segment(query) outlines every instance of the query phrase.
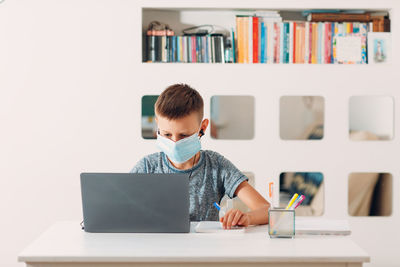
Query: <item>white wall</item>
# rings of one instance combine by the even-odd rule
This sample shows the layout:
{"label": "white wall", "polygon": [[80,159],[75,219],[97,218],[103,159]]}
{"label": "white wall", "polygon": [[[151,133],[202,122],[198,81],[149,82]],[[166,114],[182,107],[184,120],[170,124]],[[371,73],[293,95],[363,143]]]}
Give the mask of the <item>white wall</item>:
{"label": "white wall", "polygon": [[[6,0],[0,4],[0,215],[0,266],[23,266],[16,262],[17,254],[49,226],[58,220],[82,220],[79,175],[82,171],[126,172],[145,154],[155,151],[154,140],[142,140],[140,127],[141,95],[158,93],[171,83],[186,82],[197,88],[204,97],[206,106],[205,115],[209,116],[209,100],[212,95],[223,95],[245,94],[255,96],[255,139],[242,141],[212,140],[208,132],[202,140],[204,147],[224,154],[242,170],[252,171],[255,175],[257,189],[265,195],[268,179],[277,180],[281,171],[320,171],[325,175],[325,218],[348,218],[352,226],[354,240],[372,256],[372,266],[394,265],[400,261],[398,241],[400,237],[399,224],[399,139],[377,143],[351,142],[348,137],[348,104],[350,95],[370,94],[393,95],[395,103],[399,100],[398,82],[399,56],[394,50],[393,66],[315,66],[191,64],[141,64],[141,11],[137,1],[115,0]],[[324,139],[318,142],[284,141],[279,139],[279,98],[283,95],[322,95],[325,100],[325,120]],[[394,200],[392,216],[383,218],[349,218],[347,214],[347,193],[348,174],[352,172],[389,172],[393,174]],[[330,6],[347,8],[363,6],[375,8],[386,5],[400,7],[395,1],[368,2],[339,0]],[[271,1],[271,7],[285,3],[296,8],[309,6],[328,7],[316,1]],[[231,1],[208,1],[203,5],[235,6],[254,5],[235,0]],[[399,44],[398,36],[399,20],[392,20],[393,42]],[[187,1],[160,1],[161,5],[185,5]],[[396,109],[394,133],[399,132],[399,113]]]}

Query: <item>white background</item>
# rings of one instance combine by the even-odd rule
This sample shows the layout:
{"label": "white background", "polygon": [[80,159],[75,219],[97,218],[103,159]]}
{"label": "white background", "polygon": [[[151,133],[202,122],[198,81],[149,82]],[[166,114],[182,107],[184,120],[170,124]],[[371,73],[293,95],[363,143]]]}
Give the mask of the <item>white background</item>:
{"label": "white background", "polygon": [[[317,171],[325,174],[325,218],[349,218],[355,241],[370,254],[373,266],[397,265],[400,261],[399,202],[399,140],[396,136],[400,131],[397,105],[400,95],[398,88],[399,54],[394,49],[392,65],[347,66],[343,65],[299,65],[141,64],[141,2],[132,0],[6,0],[0,4],[0,233],[0,266],[23,266],[15,261],[19,252],[53,223],[60,220],[82,220],[79,175],[83,171],[126,172],[144,155],[156,151],[153,140],[142,140],[140,127],[141,97],[146,94],[158,94],[171,83],[187,82],[203,94],[206,106],[205,115],[209,118],[209,104],[211,95],[253,95],[255,99],[255,139],[238,141],[211,139],[208,131],[202,140],[204,148],[215,150],[223,154],[243,171],[252,171],[255,175],[257,189],[264,195],[270,178],[276,181],[282,171]],[[351,142],[348,137],[348,104],[351,95],[393,95],[395,108],[393,140],[381,142]],[[282,95],[319,95],[325,98],[325,121],[324,138],[320,141],[282,141],[279,137],[279,100]],[[350,218],[347,213],[347,192],[348,174],[352,172],[389,172],[393,174],[393,213],[391,217],[371,218]],[[328,1],[307,0],[303,1],[203,1],[199,6],[224,7],[313,8],[395,8],[394,13],[400,7],[397,1]],[[191,6],[190,1],[167,1],[151,2],[148,6]],[[395,16],[392,20],[393,47],[400,43],[398,36],[399,21]]]}

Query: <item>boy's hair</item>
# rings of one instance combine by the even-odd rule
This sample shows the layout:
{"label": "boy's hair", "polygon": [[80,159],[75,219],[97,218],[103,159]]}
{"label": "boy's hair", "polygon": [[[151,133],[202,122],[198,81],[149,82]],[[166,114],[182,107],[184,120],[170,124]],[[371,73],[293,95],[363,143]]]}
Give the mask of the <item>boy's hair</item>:
{"label": "boy's hair", "polygon": [[166,88],[161,94],[158,98],[155,104],[155,113],[170,120],[182,118],[194,112],[198,113],[200,121],[202,120],[204,113],[203,109],[204,107],[203,99],[197,91],[186,84],[175,84]]}

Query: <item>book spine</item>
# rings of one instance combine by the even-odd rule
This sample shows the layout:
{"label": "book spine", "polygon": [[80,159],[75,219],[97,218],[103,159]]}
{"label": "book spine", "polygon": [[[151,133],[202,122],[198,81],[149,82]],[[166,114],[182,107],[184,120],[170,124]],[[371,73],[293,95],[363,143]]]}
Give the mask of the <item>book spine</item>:
{"label": "book spine", "polygon": [[262,18],[259,18],[258,21],[258,34],[259,32],[258,37],[259,35],[258,40],[258,62],[262,63],[261,62],[261,49],[265,49],[264,48],[261,44],[261,24]]}
{"label": "book spine", "polygon": [[147,56],[146,61],[149,62],[155,62],[156,60],[156,50],[155,52],[156,46],[156,39],[154,35],[153,35],[151,31],[148,31],[147,35]]}
{"label": "book spine", "polygon": [[225,52],[224,54],[225,49],[224,42],[224,38],[223,36],[219,36],[218,40],[219,38],[220,49],[221,59],[221,63],[225,63],[225,58],[224,56]]}
{"label": "book spine", "polygon": [[293,48],[292,50],[293,44],[293,30],[291,25],[294,25],[290,22],[289,21],[286,25],[286,37],[285,35],[286,42],[285,59],[285,63],[292,63],[291,60],[291,59],[293,56]]}
{"label": "book spine", "polygon": [[331,27],[332,25],[329,21],[326,25],[326,42],[325,47],[327,52],[326,53],[326,63],[331,63],[331,58],[332,50],[331,52],[332,36],[332,29]]}
{"label": "book spine", "polygon": [[173,40],[174,36],[169,36],[169,53],[168,51],[169,57],[168,55],[169,59],[169,62],[173,62]]}
{"label": "book spine", "polygon": [[318,23],[312,23],[312,57],[312,64],[317,64],[317,58],[318,50],[317,52],[318,36],[318,30],[317,32],[318,27]]}
{"label": "book spine", "polygon": [[211,41],[211,36],[209,35],[207,35],[207,61],[208,63],[212,63],[212,56]]}
{"label": "book spine", "polygon": [[155,36],[156,38],[156,62],[161,62],[162,60],[162,39],[161,41],[162,36]]}
{"label": "book spine", "polygon": [[362,23],[358,26],[360,26],[361,43],[362,57],[361,63],[364,64],[368,63],[367,62],[367,36],[368,28],[367,23]]}
{"label": "book spine", "polygon": [[300,45],[301,37],[301,28],[300,23],[296,23],[296,28],[294,28],[295,33],[294,40],[294,54],[293,63],[300,63],[301,43]]}
{"label": "book spine", "polygon": [[323,23],[321,22],[319,23],[318,24],[318,39],[317,48],[318,46],[317,63],[319,64],[321,63],[322,43],[323,45],[322,38],[323,35],[322,32]]}
{"label": "book spine", "polygon": [[280,28],[279,23],[274,23],[274,58],[273,62],[275,63],[279,63],[279,41],[280,37],[279,26]]}
{"label": "book spine", "polygon": [[201,57],[202,56],[201,49],[202,49],[201,44],[201,36],[196,36],[196,60],[199,64],[200,63],[202,62]]}
{"label": "book spine", "polygon": [[216,56],[215,49],[215,40],[214,36],[210,36],[211,44],[211,55],[212,61],[210,62],[214,63],[216,62],[216,58],[215,54]]}
{"label": "book spine", "polygon": [[175,36],[175,62],[179,62],[179,36]]}
{"label": "book spine", "polygon": [[337,22],[335,22],[333,37],[333,43],[332,47],[333,53],[333,63],[336,64],[338,63],[337,56],[337,48],[336,50],[337,42],[337,38],[339,35],[339,23]]}
{"label": "book spine", "polygon": [[285,36],[284,27],[284,23],[280,23],[279,26],[279,33],[280,33],[278,49],[278,63],[284,63],[284,42]]}
{"label": "book spine", "polygon": [[264,50],[265,52],[264,63],[268,63],[269,44],[268,39],[269,41],[269,34],[268,23],[266,23],[264,24],[265,36],[265,45]]}
{"label": "book spine", "polygon": [[185,43],[184,36],[180,36],[180,41],[181,47],[180,51],[181,57],[181,62],[185,62]]}
{"label": "book spine", "polygon": [[305,22],[304,31],[304,62],[302,63],[308,64],[309,58],[309,32],[310,34],[309,27],[309,22]]}
{"label": "book spine", "polygon": [[295,23],[291,22],[289,24],[289,59],[287,63],[291,63],[289,64],[295,63],[293,62],[294,54],[294,39],[295,37],[294,24]]}
{"label": "book spine", "polygon": [[331,45],[330,43],[331,47],[331,55],[330,62],[331,64],[334,63],[334,54],[333,45],[334,41],[335,29],[335,22],[331,22],[330,25],[331,23]]}
{"label": "book spine", "polygon": [[351,32],[355,33],[359,33],[360,31],[360,23],[359,22],[355,22],[351,24],[353,24],[353,31]]}
{"label": "book spine", "polygon": [[182,40],[181,42],[182,36],[177,36],[177,62],[182,62]]}
{"label": "book spine", "polygon": [[191,63],[192,63],[192,49],[191,36],[187,36],[187,50],[188,62]]}
{"label": "book spine", "polygon": [[218,36],[214,36],[212,37],[214,41],[214,50],[215,58],[214,56],[215,61],[213,62],[218,63],[220,63],[220,54],[219,43],[217,37]]}
{"label": "book spine", "polygon": [[369,13],[361,14],[353,14],[333,13],[311,13],[309,17],[308,16],[309,21],[316,22],[345,22],[343,21],[352,22],[368,22],[371,20],[371,16]]}
{"label": "book spine", "polygon": [[182,53],[183,61],[184,63],[188,63],[189,62],[187,52],[187,37],[188,36],[184,35],[182,37]]}
{"label": "book spine", "polygon": [[247,34],[248,48],[248,63],[252,63],[253,61],[253,19],[252,15],[251,17],[248,17],[248,30]]}
{"label": "book spine", "polygon": [[232,63],[236,63],[237,62],[236,51],[236,42],[237,44],[235,37],[236,39],[236,36],[234,32],[233,27],[231,31],[232,47]]}
{"label": "book spine", "polygon": [[258,63],[258,45],[259,41],[258,20],[259,18],[255,16],[253,16],[252,19],[252,48],[253,52],[252,57],[253,60],[251,61],[254,63]]}
{"label": "book spine", "polygon": [[196,36],[191,36],[191,42],[192,48],[191,46],[192,50],[191,48],[192,59],[192,62],[195,63],[197,62],[196,53]]}
{"label": "book spine", "polygon": [[309,53],[308,58],[309,64],[313,64],[313,52],[314,44],[313,46],[314,38],[314,30],[313,26],[314,24],[313,22],[309,22],[309,30],[310,28],[309,37]]}
{"label": "book spine", "polygon": [[243,45],[243,53],[244,59],[243,63],[249,63],[249,32],[248,34],[249,26],[249,17],[244,17],[243,20],[243,40],[244,38]]}
{"label": "book spine", "polygon": [[260,63],[265,63],[265,51],[266,53],[265,46],[265,29],[264,22],[261,22],[261,28],[260,26],[261,32],[261,36],[260,40],[261,38],[260,47],[261,47],[260,54]]}
{"label": "book spine", "polygon": [[236,16],[236,27],[237,37],[236,35],[237,41],[237,57],[238,55],[237,61],[238,63],[242,63],[244,62],[243,55],[243,31],[242,33],[243,27],[243,22],[242,17],[240,17]]}
{"label": "book spine", "polygon": [[269,22],[267,25],[267,63],[270,64],[274,63],[274,57],[275,39],[275,23]]}
{"label": "book spine", "polygon": [[329,63],[329,32],[329,23],[324,23],[324,29],[323,35],[324,33],[324,39],[323,37],[324,42],[323,49],[324,47],[323,53],[324,57],[323,58],[323,62],[324,64]]}
{"label": "book spine", "polygon": [[207,50],[207,40],[206,36],[201,36],[202,46],[202,62],[205,63],[206,63],[208,59]]}
{"label": "book spine", "polygon": [[303,23],[301,30],[301,39],[302,37],[300,44],[301,42],[301,52],[300,63],[304,64],[305,62],[306,64],[305,56],[306,58],[306,51],[305,47],[307,43],[308,45],[308,40],[306,38],[306,30],[305,23]]}
{"label": "book spine", "polygon": [[280,38],[279,59],[280,59],[279,63],[284,63],[286,62],[287,52],[288,47],[286,42],[287,42],[288,39],[287,34],[287,22],[282,22],[280,28],[280,35],[279,40]]}

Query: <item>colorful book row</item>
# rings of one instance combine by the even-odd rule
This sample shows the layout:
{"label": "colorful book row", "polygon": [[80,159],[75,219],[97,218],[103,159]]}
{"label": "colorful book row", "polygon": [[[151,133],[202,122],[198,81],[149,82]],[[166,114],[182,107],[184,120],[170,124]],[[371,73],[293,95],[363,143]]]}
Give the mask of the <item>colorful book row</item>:
{"label": "colorful book row", "polygon": [[200,35],[168,36],[146,35],[147,42],[146,53],[147,56],[145,61],[150,62],[167,62],[204,63],[225,63],[224,50],[225,50],[224,37],[222,34],[209,34],[207,35],[204,34]]}
{"label": "colorful book row", "polygon": [[[367,53],[366,44],[367,34],[369,30],[369,23],[347,22],[298,22],[294,21],[280,22],[266,22],[258,17],[252,17],[236,16],[237,48],[237,63],[299,63],[322,64],[337,63],[350,64],[354,63],[359,64],[367,63]],[[352,46],[350,50],[348,46]]]}

